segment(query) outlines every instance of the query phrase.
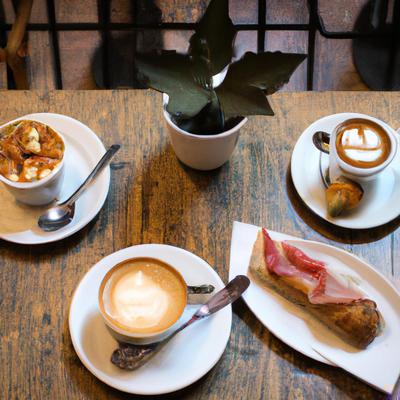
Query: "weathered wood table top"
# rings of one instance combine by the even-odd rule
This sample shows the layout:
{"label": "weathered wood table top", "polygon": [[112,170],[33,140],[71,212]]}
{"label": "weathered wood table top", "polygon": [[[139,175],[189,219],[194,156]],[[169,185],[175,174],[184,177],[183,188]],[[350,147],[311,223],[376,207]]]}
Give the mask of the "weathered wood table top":
{"label": "weathered wood table top", "polygon": [[[36,246],[15,245],[0,240],[0,387],[1,399],[122,399],[135,397],[110,388],[95,378],[81,363],[73,349],[68,330],[68,311],[74,289],[91,266],[110,253],[129,246],[142,243],[166,243],[184,248],[203,258],[218,271],[223,280],[227,281],[232,222],[236,220],[266,226],[272,229],[305,238],[330,243],[353,252],[365,259],[389,277],[400,278],[400,249],[399,218],[383,227],[362,232],[340,229],[311,214],[298,198],[288,173],[291,152],[298,136],[313,121],[328,114],[347,111],[366,113],[382,119],[395,128],[400,127],[400,93],[364,92],[288,93],[271,96],[276,117],[252,117],[245,127],[231,161],[214,172],[198,172],[182,166],[177,160],[170,145],[161,111],[161,96],[153,91],[1,92],[0,124],[27,113],[38,112],[62,113],[78,119],[93,129],[107,145],[117,142],[123,146],[112,165],[112,182],[107,202],[97,218],[79,233],[58,243]],[[272,335],[259,322],[243,302],[239,301],[233,308],[233,323],[230,341],[222,358],[208,374],[195,384],[166,398],[219,399],[381,399],[383,395],[339,369],[316,362],[293,350]]]}

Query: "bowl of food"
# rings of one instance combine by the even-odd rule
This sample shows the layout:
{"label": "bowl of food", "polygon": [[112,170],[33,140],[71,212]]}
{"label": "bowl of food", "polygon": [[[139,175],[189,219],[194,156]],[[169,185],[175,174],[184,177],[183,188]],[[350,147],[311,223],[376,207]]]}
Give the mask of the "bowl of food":
{"label": "bowl of food", "polygon": [[36,206],[48,204],[55,200],[59,194],[62,186],[65,148],[64,141],[60,133],[50,126],[34,120],[17,119],[0,127],[0,180],[16,199],[25,204]]}

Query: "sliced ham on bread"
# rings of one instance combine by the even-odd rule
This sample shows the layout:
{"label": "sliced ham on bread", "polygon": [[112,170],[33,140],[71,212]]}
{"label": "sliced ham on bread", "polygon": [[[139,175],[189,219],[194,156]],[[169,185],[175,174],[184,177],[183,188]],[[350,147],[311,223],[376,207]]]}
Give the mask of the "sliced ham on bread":
{"label": "sliced ham on bread", "polygon": [[323,262],[312,259],[299,249],[286,242],[276,242],[271,239],[266,229],[259,230],[254,246],[249,266],[249,274],[254,277],[262,284],[270,288],[291,302],[301,307],[325,325],[345,341],[358,348],[363,349],[367,347],[381,331],[383,325],[383,321],[375,302],[367,298],[350,279],[346,279],[333,273]]}

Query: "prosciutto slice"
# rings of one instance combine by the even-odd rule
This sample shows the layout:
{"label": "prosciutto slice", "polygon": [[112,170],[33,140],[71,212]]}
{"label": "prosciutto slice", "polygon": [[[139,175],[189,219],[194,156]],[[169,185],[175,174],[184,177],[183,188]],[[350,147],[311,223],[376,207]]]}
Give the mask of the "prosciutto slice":
{"label": "prosciutto slice", "polygon": [[264,253],[265,261],[268,271],[281,277],[288,283],[307,294],[310,303],[315,304],[326,304],[330,303],[339,304],[345,304],[364,298],[363,295],[350,280],[341,276],[337,276],[328,270],[325,263],[311,258],[299,249],[291,245],[284,241],[280,242],[273,241],[264,227],[262,230],[264,238]]}

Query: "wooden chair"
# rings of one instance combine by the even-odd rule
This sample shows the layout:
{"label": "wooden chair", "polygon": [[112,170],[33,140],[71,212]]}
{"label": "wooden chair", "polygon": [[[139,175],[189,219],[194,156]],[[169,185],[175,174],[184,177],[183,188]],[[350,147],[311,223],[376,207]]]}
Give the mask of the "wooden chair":
{"label": "wooden chair", "polygon": [[7,44],[5,48],[0,48],[0,89],[3,84],[7,89],[6,70],[6,65],[8,65],[12,71],[17,90],[18,89],[29,89],[29,85],[25,61],[25,58],[27,54],[27,44],[26,27],[29,21],[33,2],[33,0],[20,0],[17,8],[15,21],[8,36]]}

